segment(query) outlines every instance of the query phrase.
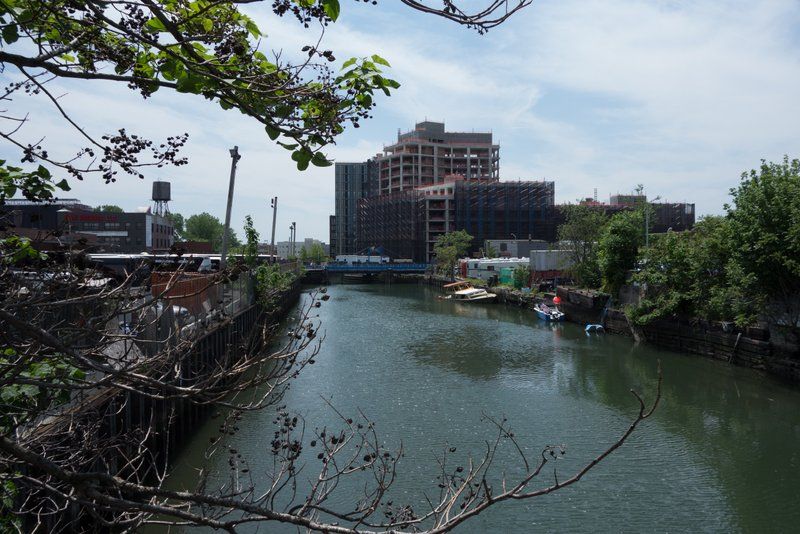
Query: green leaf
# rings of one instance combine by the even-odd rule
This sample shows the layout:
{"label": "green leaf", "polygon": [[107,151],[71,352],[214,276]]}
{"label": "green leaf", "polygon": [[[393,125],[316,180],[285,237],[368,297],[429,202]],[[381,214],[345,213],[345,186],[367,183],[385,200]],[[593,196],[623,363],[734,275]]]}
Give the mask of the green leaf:
{"label": "green leaf", "polygon": [[332,165],[333,163],[332,161],[328,160],[322,152],[316,152],[312,158],[311,162],[314,166],[321,167],[327,167]]}
{"label": "green leaf", "polygon": [[245,25],[246,30],[255,38],[261,37],[262,33],[258,27],[252,20],[248,20]]}
{"label": "green leaf", "polygon": [[2,37],[5,42],[9,44],[16,42],[19,38],[19,36],[16,24],[10,24],[4,28],[3,27],[2,33]]}
{"label": "green leaf", "polygon": [[191,73],[186,73],[179,78],[178,77],[176,90],[179,92],[188,93],[199,93],[204,83],[204,79]]}
{"label": "green leaf", "polygon": [[149,20],[145,23],[145,28],[150,31],[156,33],[161,32],[165,32],[166,28],[162,22],[157,18],[153,18]]}
{"label": "green leaf", "polygon": [[339,16],[340,12],[340,5],[339,0],[322,0],[323,8],[326,14],[332,21],[336,21]]}
{"label": "green leaf", "polygon": [[71,189],[66,179],[62,179],[61,181],[55,184],[55,186],[64,191],[70,191]]}
{"label": "green leaf", "polygon": [[39,165],[37,169],[37,172],[40,177],[45,178],[50,178],[51,174],[47,168],[41,165]]}
{"label": "green leaf", "polygon": [[280,135],[280,131],[275,127],[271,125],[265,125],[265,130],[271,140],[276,140]]}
{"label": "green leaf", "polygon": [[371,56],[371,58],[375,63],[383,65],[388,67],[392,67],[391,66],[388,61],[376,54]]}
{"label": "green leaf", "polygon": [[341,68],[343,70],[355,64],[357,60],[354,56],[346,61],[344,63]]}

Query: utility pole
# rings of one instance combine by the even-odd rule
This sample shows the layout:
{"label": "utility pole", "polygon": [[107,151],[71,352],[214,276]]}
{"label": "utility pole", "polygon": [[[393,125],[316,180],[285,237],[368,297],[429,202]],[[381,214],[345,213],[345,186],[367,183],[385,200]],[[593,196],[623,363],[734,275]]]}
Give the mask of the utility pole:
{"label": "utility pole", "polygon": [[226,268],[226,259],[228,248],[228,237],[230,225],[231,210],[232,206],[236,170],[237,162],[241,157],[238,152],[238,146],[234,146],[234,148],[229,150],[232,159],[229,184],[224,230],[222,238],[222,243],[220,263],[220,271]]}
{"label": "utility pole", "polygon": [[271,206],[273,209],[273,219],[272,223],[271,244],[271,251],[273,255],[273,260],[275,260],[275,256],[277,255],[277,251],[275,247],[275,237],[276,219],[277,211],[278,197],[276,196],[271,199]]}
{"label": "utility pole", "polygon": [[296,259],[296,249],[295,245],[296,237],[296,222],[292,222],[291,227],[292,231],[291,236],[291,245],[292,257],[293,255]]}

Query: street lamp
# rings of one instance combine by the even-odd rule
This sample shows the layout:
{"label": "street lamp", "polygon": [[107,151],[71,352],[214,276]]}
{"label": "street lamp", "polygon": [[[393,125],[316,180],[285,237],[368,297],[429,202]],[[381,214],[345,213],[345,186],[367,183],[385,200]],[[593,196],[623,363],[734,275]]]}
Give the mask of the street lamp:
{"label": "street lamp", "polygon": [[273,211],[273,216],[271,237],[270,248],[270,254],[272,258],[271,264],[275,261],[277,254],[277,250],[275,247],[275,231],[276,221],[277,207],[278,197],[277,196],[270,198],[270,205]]}

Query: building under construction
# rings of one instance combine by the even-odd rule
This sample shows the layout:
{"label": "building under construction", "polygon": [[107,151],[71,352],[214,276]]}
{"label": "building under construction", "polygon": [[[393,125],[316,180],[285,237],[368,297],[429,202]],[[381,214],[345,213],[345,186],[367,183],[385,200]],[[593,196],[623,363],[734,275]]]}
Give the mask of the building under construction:
{"label": "building under construction", "polygon": [[454,184],[455,230],[466,230],[473,238],[473,250],[478,250],[486,240],[497,239],[524,239],[554,241],[556,237],[555,183],[551,181],[530,181],[479,183],[460,181]]}
{"label": "building under construction", "polygon": [[397,143],[384,147],[384,153],[373,158],[378,165],[379,183],[379,194],[384,194],[407,190],[447,182],[449,176],[459,175],[470,181],[499,181],[499,146],[493,143],[492,133],[482,132],[446,132],[444,123],[425,121],[416,124],[414,130],[404,133],[398,133]]}
{"label": "building under construction", "polygon": [[419,262],[433,261],[433,247],[438,237],[449,232],[465,230],[474,237],[471,252],[477,252],[487,239],[525,238],[554,241],[556,230],[553,182],[504,182],[486,183],[459,180],[452,182],[363,199],[359,203],[359,242],[366,247],[382,247],[390,257],[411,258]]}
{"label": "building under construction", "polygon": [[365,248],[380,248],[382,255],[387,255],[394,259],[402,258],[422,262],[427,261],[425,246],[425,224],[423,195],[417,189],[360,199],[359,206],[358,242]]}

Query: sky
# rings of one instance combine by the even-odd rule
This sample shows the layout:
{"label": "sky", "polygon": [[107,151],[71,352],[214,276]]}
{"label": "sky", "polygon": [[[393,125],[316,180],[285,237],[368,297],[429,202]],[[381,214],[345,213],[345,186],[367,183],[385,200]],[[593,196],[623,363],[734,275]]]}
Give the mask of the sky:
{"label": "sky", "polygon": [[[380,0],[377,5],[343,0],[341,18],[326,30],[322,47],[333,51],[339,64],[351,56],[381,55],[393,65],[387,74],[402,85],[390,98],[380,97],[372,118],[357,129],[348,129],[326,153],[336,161],[363,161],[395,141],[398,129],[406,131],[422,120],[443,121],[449,131],[491,131],[500,147],[500,180],[554,180],[558,204],[597,194],[600,201],[643,185],[649,198],[695,203],[698,215],[721,213],[742,172],[757,167],[762,159],[777,161],[785,155],[800,157],[800,2],[789,0],[750,2],[735,0],[540,0],[485,35],[409,9],[394,0]],[[279,196],[276,241],[288,240],[291,221],[297,222],[297,236],[329,241],[328,217],[334,210],[334,167],[297,171],[288,151],[274,145],[255,121],[198,97],[160,91],[145,101],[136,93],[112,83],[60,81],[50,89],[63,96],[60,103],[90,131],[99,135],[121,128],[158,139],[188,131],[188,165],[148,171],[144,180],[126,176],[107,186],[97,176],[75,183],[69,195],[91,205],[116,204],[128,210],[149,205],[152,180],[172,181],[171,210],[187,216],[206,211],[224,220],[230,164],[228,149],[237,144],[242,155],[237,174],[231,225],[240,233],[246,214],[252,215],[264,242],[269,240],[271,222],[270,197]],[[20,97],[5,108],[30,114],[23,134],[33,142],[43,135],[52,154],[70,155],[80,144],[42,97]],[[262,47],[292,57],[319,37],[316,29],[304,30],[293,18],[275,18],[268,2],[244,7],[266,34]],[[19,162],[19,154],[2,145],[0,159]],[[14,75],[8,71],[0,75],[10,81]]]}

